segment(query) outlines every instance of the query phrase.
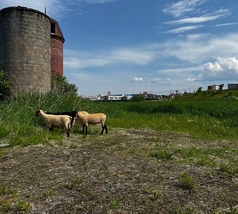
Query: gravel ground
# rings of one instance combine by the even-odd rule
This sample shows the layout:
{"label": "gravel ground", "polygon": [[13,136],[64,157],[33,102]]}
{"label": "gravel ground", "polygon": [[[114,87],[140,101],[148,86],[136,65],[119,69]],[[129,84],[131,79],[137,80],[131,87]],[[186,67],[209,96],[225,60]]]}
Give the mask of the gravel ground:
{"label": "gravel ground", "polygon": [[[78,133],[72,133],[70,138],[65,137],[61,142],[50,142],[49,144],[24,147],[8,147],[0,148],[0,213],[32,213],[36,214],[71,213],[120,213],[124,214],[137,213],[238,213],[238,175],[226,175],[217,169],[206,166],[196,166],[192,164],[183,164],[178,155],[167,159],[157,158],[150,154],[160,145],[165,147],[168,143],[171,147],[182,149],[186,147],[222,146],[230,143],[225,141],[217,142],[206,142],[183,133],[157,132],[151,130],[115,129],[109,131],[109,135],[99,135],[97,131],[91,132],[88,136]],[[180,176],[186,173],[194,180],[194,186],[190,187],[183,186]],[[238,145],[232,144],[237,151]]]}

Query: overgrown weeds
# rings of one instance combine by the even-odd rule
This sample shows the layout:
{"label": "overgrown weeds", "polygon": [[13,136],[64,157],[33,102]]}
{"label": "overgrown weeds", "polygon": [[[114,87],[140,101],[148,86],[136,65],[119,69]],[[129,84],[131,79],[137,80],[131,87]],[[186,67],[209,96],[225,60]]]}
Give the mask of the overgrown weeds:
{"label": "overgrown weeds", "polygon": [[[161,102],[95,102],[83,99],[70,95],[63,95],[52,92],[45,94],[33,93],[27,94],[1,102],[0,107],[0,137],[11,143],[11,145],[25,145],[36,144],[42,142],[46,142],[50,139],[54,138],[56,139],[63,138],[65,135],[58,130],[56,130],[57,133],[50,133],[45,129],[45,125],[41,118],[36,118],[35,113],[38,108],[47,111],[69,111],[74,110],[79,111],[84,110],[90,113],[103,112],[107,114],[107,123],[109,127],[128,128],[146,128],[158,131],[163,130],[188,133],[206,139],[236,139],[238,136],[238,126],[237,122],[238,118],[237,101],[214,100],[194,102],[189,100],[169,102],[167,101]],[[73,132],[79,132],[79,128],[71,130]]]}
{"label": "overgrown weeds", "polygon": [[195,190],[194,189],[196,185],[196,182],[192,176],[191,176],[187,173],[183,173],[180,177],[180,186],[185,189],[191,190]]}

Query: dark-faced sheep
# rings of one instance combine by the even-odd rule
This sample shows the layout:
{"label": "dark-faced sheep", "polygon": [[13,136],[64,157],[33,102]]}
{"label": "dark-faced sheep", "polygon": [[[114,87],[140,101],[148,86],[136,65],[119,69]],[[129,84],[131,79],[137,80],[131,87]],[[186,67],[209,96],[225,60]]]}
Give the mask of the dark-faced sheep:
{"label": "dark-faced sheep", "polygon": [[53,131],[53,127],[65,127],[67,131],[67,135],[69,138],[70,134],[69,134],[71,127],[72,129],[73,120],[72,122],[72,117],[67,115],[57,115],[47,114],[43,112],[45,111],[39,110],[36,111],[36,116],[41,116],[45,122],[49,129],[49,130]]}
{"label": "dark-faced sheep", "polygon": [[48,114],[57,115],[68,115],[72,117],[71,124],[71,129],[73,126],[76,118],[77,112],[78,111],[74,111],[62,112],[51,112],[45,111],[44,113]]}

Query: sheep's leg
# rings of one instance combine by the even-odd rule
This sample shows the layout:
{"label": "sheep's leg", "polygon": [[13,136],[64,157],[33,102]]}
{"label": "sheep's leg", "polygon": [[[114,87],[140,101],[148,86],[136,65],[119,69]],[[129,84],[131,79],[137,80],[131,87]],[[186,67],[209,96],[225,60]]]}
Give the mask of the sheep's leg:
{"label": "sheep's leg", "polygon": [[87,130],[88,126],[87,125],[83,125],[83,129],[82,132],[83,134],[85,129],[86,133],[87,135]]}
{"label": "sheep's leg", "polygon": [[104,125],[105,131],[106,129],[106,135],[108,132],[107,125]]}
{"label": "sheep's leg", "polygon": [[85,125],[85,130],[86,130],[85,134],[87,135],[88,131],[87,133],[88,129],[88,125]]}
{"label": "sheep's leg", "polygon": [[107,126],[106,125],[102,125],[102,129],[101,134],[103,134],[105,128],[106,134],[108,133]]}
{"label": "sheep's leg", "polygon": [[69,134],[70,130],[70,122],[68,125],[68,128],[66,128],[67,132],[67,137],[68,137],[71,135]]}
{"label": "sheep's leg", "polygon": [[49,126],[49,130],[53,132],[53,123],[50,128]]}
{"label": "sheep's leg", "polygon": [[67,127],[65,128],[70,131],[72,127],[70,123],[69,123]]}
{"label": "sheep's leg", "polygon": [[67,129],[67,137],[69,137],[70,136],[69,131],[69,129]]}
{"label": "sheep's leg", "polygon": [[72,126],[69,128],[72,128],[74,124],[75,117],[73,116],[70,122],[70,126]]}
{"label": "sheep's leg", "polygon": [[103,134],[104,130],[104,125],[102,123],[102,130],[100,134]]}

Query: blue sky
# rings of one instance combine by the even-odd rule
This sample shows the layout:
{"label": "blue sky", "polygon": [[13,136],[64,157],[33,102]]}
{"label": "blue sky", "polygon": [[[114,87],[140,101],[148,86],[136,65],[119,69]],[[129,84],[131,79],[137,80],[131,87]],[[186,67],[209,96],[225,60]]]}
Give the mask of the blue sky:
{"label": "blue sky", "polygon": [[106,94],[109,90],[112,94],[123,93],[141,93],[145,91],[158,94],[168,94],[177,90],[181,93],[185,91],[192,92],[200,87],[206,90],[208,85],[221,84],[226,88],[228,83],[236,83],[238,79],[238,0],[232,0],[102,0],[42,0],[38,1],[26,0],[1,0],[0,9],[10,6],[24,6],[44,12],[46,6],[47,14],[58,21],[65,38],[64,49],[64,74],[69,82],[77,85],[79,95],[91,95]]}

